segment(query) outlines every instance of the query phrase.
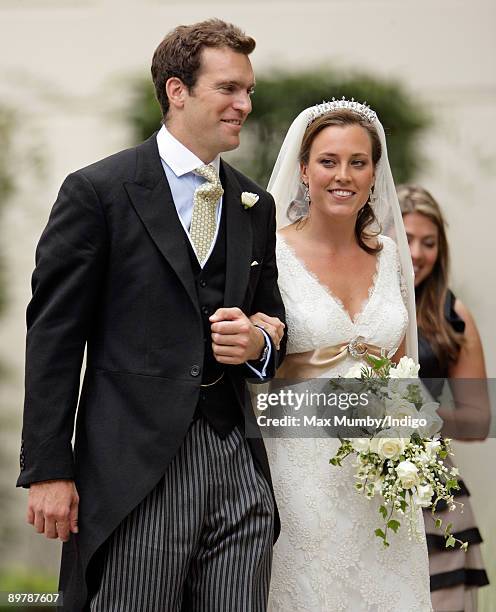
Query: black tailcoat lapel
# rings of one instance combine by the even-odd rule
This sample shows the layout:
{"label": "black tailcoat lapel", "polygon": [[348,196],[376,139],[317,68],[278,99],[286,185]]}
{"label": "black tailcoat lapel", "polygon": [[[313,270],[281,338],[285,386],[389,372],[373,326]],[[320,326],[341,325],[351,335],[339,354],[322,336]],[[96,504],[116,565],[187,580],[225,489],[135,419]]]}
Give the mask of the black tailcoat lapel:
{"label": "black tailcoat lapel", "polygon": [[151,237],[162,254],[178,276],[199,314],[198,298],[195,287],[193,274],[188,253],[187,238],[178,216],[171,192],[160,158],[155,134],[138,148],[136,181],[124,185],[134,207]]}
{"label": "black tailcoat lapel", "polygon": [[252,250],[252,235],[251,216],[248,211],[243,207],[241,199],[241,188],[229,165],[221,161],[221,181],[224,187],[224,193],[223,204],[226,208],[226,226],[227,230],[226,251],[226,277],[224,305],[227,307],[242,306],[249,279]]}

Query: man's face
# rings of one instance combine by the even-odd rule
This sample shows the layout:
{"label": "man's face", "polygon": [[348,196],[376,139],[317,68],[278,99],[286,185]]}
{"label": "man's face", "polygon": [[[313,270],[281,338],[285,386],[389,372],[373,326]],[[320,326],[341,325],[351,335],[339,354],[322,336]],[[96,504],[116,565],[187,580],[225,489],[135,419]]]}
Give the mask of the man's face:
{"label": "man's face", "polygon": [[234,51],[228,48],[207,48],[202,49],[201,64],[196,84],[191,91],[186,93],[181,115],[181,129],[184,144],[206,163],[212,161],[219,153],[235,149],[239,146],[241,128],[252,108],[250,97],[254,87],[254,74],[248,56]]}

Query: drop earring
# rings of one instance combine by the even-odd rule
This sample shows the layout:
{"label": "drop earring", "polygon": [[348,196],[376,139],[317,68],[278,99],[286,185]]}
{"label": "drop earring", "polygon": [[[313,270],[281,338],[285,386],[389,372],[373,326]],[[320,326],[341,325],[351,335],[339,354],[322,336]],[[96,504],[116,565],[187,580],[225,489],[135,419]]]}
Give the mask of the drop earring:
{"label": "drop earring", "polygon": [[303,183],[304,187],[304,199],[309,205],[311,201],[309,187],[307,184]]}
{"label": "drop earring", "polygon": [[371,187],[369,188],[369,192],[368,203],[372,206],[373,206],[377,200],[377,198],[374,194],[373,188]]}

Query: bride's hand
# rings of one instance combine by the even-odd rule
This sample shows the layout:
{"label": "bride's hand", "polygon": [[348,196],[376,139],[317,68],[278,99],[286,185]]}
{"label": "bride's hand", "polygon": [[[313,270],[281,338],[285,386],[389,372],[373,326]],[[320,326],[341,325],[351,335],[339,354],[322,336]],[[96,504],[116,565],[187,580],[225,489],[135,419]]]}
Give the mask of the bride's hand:
{"label": "bride's hand", "polygon": [[250,321],[255,325],[257,325],[265,330],[269,334],[276,349],[279,350],[281,340],[284,334],[285,324],[277,317],[272,317],[261,312],[259,312],[249,317]]}

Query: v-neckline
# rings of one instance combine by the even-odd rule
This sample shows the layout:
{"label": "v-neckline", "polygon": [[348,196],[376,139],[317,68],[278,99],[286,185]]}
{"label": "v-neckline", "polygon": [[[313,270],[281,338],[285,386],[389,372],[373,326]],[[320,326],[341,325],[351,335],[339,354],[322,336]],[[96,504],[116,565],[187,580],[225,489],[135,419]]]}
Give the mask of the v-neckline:
{"label": "v-neckline", "polygon": [[376,256],[376,260],[375,271],[373,275],[371,284],[368,289],[368,296],[364,299],[360,308],[353,317],[345,307],[341,299],[336,296],[327,285],[321,282],[317,274],[309,270],[307,266],[297,255],[294,249],[282,236],[278,231],[277,233],[277,239],[281,240],[291,255],[301,268],[306,275],[335,303],[342,312],[352,326],[356,326],[370,303],[373,296],[376,290],[380,271],[380,261],[384,249],[381,249]]}

